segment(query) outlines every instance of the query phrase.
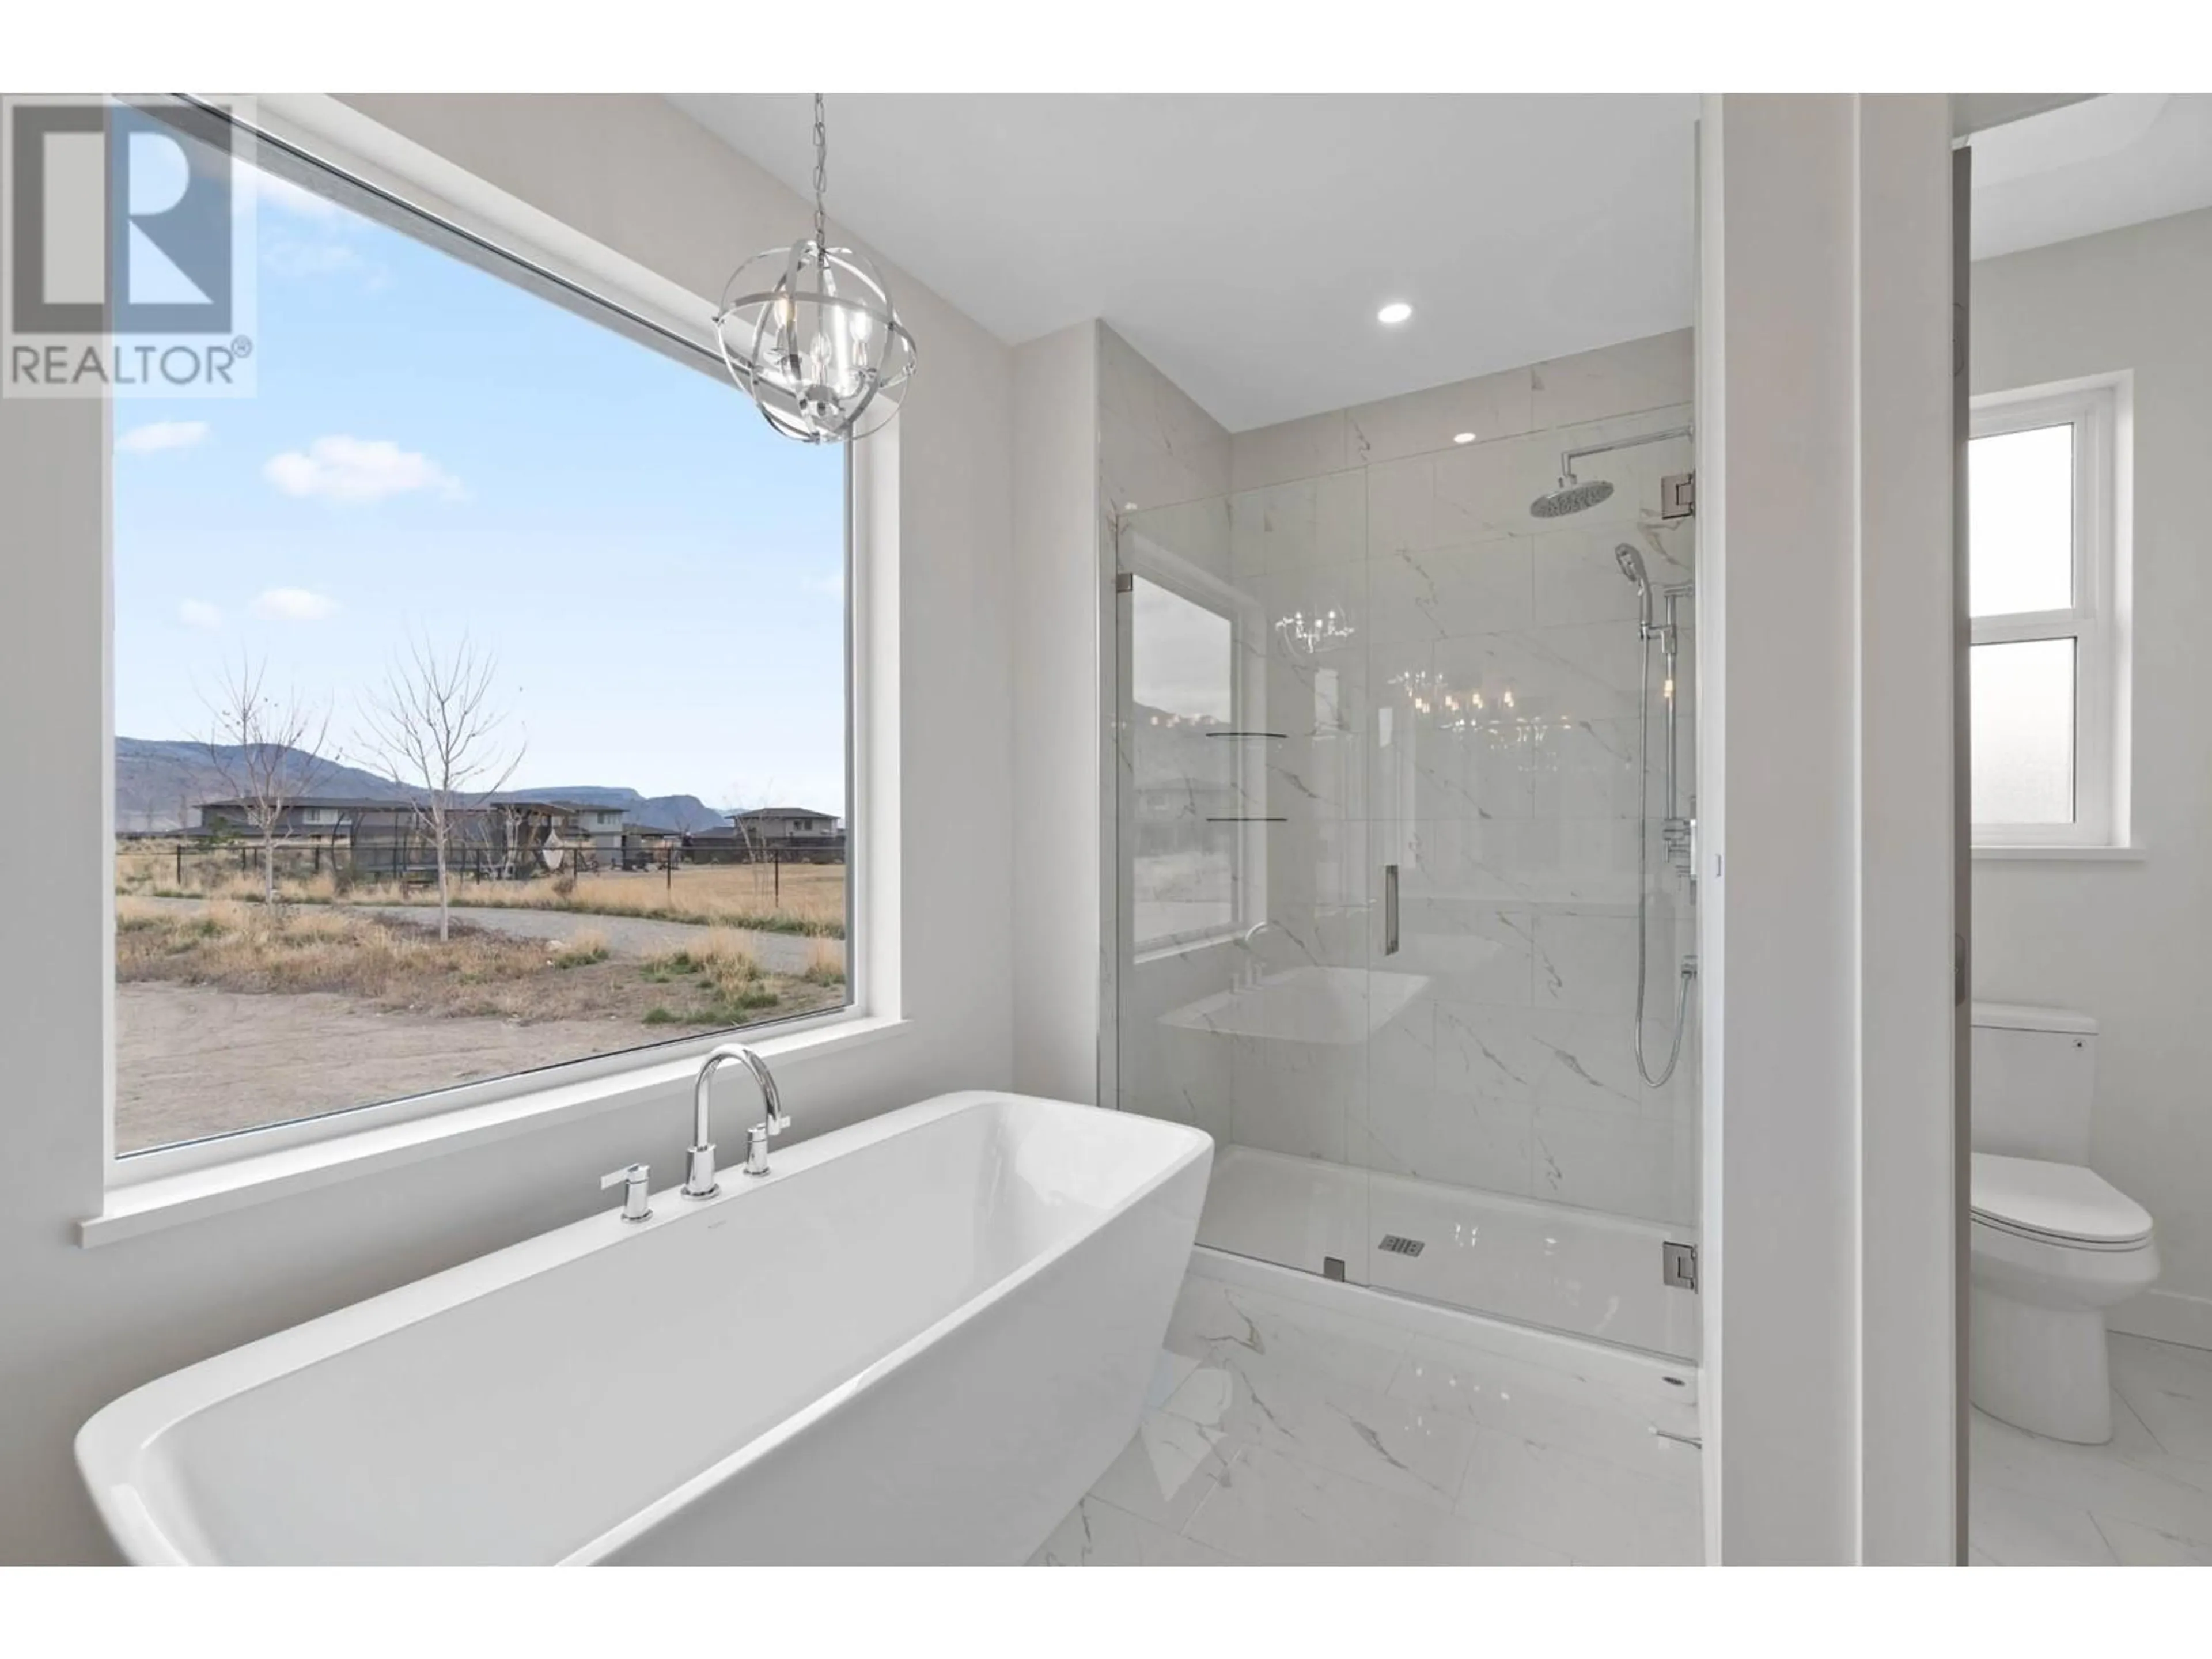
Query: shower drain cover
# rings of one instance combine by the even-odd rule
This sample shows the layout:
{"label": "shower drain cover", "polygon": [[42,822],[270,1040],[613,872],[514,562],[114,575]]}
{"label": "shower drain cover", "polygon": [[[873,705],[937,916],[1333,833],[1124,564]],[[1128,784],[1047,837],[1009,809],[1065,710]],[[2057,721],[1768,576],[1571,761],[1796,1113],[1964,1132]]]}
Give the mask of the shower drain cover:
{"label": "shower drain cover", "polygon": [[1377,1247],[1384,1251],[1410,1257],[1417,1257],[1424,1249],[1425,1242],[1397,1235],[1384,1235]]}

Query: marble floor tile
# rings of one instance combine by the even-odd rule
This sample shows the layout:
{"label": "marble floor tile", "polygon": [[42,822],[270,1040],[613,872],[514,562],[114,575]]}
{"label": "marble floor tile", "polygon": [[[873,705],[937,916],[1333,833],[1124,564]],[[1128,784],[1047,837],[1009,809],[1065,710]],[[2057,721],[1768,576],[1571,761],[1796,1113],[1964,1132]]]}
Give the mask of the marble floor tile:
{"label": "marble floor tile", "polygon": [[1225,1342],[1188,1377],[1164,1408],[1222,1433],[1233,1445],[1267,1447],[1389,1491],[1449,1503],[1456,1497],[1477,1430],[1465,1417],[1314,1373],[1293,1364]]}
{"label": "marble floor tile", "polygon": [[1696,1406],[1690,1402],[1639,1402],[1609,1387],[1499,1357],[1459,1352],[1440,1343],[1417,1343],[1390,1383],[1391,1395],[1433,1410],[1455,1413],[1471,1422],[1527,1440],[1566,1447],[1653,1479],[1695,1480],[1699,1453],[1693,1442],[1699,1433]]}
{"label": "marble floor tile", "polygon": [[2062,1498],[2021,1492],[1981,1479],[1969,1479],[1971,1546],[1993,1565],[2027,1566],[2115,1565],[2117,1558],[2088,1510]]}
{"label": "marble floor tile", "polygon": [[2118,1395],[2131,1407],[2163,1452],[2178,1458],[2212,1464],[2212,1352],[2114,1333],[2108,1337],[2112,1382]]}
{"label": "marble floor tile", "polygon": [[1091,1493],[1131,1515],[1180,1532],[1224,1474],[1233,1451],[1220,1433],[1164,1411],[1146,1415],[1128,1446],[1091,1487]]}
{"label": "marble floor tile", "polygon": [[1358,1480],[1264,1447],[1249,1446],[1240,1450],[1228,1475],[1209,1494],[1187,1528],[1187,1536],[1249,1562],[1297,1565],[1565,1565],[1567,1555],[1457,1515],[1441,1503],[1391,1493]]}
{"label": "marble floor tile", "polygon": [[2091,1514],[2103,1538],[2122,1565],[2185,1565],[2212,1566],[2212,1542],[2201,1541],[2123,1519]]}
{"label": "marble floor tile", "polygon": [[1085,1497],[1031,1559],[1028,1565],[1050,1566],[1183,1566],[1235,1565],[1228,1557],[1177,1533],[1131,1514],[1092,1495]]}
{"label": "marble floor tile", "polygon": [[1678,1472],[1662,1478],[1637,1472],[1614,1462],[1486,1428],[1479,1430],[1456,1509],[1462,1517],[1512,1531],[1579,1561],[1617,1565],[1697,1565],[1702,1559],[1698,1468],[1692,1459],[1680,1459]]}
{"label": "marble floor tile", "polygon": [[2008,1564],[2030,1560],[2135,1564],[2212,1564],[2212,1353],[2116,1334],[2110,1338],[2114,1384],[2115,1437],[2104,1446],[2080,1446],[2028,1434],[1978,1412],[1973,1414],[1970,1449],[1970,1544],[1972,1555]]}
{"label": "marble floor tile", "polygon": [[[1408,1341],[1385,1327],[1346,1318],[1320,1309],[1194,1275],[1187,1281],[1170,1326],[1169,1346],[1206,1362],[1219,1345],[1236,1347],[1301,1370],[1314,1378],[1333,1380],[1377,1391],[1386,1389],[1407,1349]],[[1194,1340],[1204,1345],[1194,1351],[1188,1345]]]}
{"label": "marble floor tile", "polygon": [[1148,1398],[1152,1403],[1130,1444],[1032,1558],[1032,1565],[1540,1565],[1697,1561],[1700,1551],[1698,1450],[1652,1432],[1695,1433],[1693,1404],[1635,1391],[1634,1368],[1606,1370],[1603,1352],[1560,1338],[1557,1366],[1521,1347],[1507,1353],[1443,1338],[1390,1297],[1374,1297],[1371,1318],[1192,1273],[1180,1294]]}

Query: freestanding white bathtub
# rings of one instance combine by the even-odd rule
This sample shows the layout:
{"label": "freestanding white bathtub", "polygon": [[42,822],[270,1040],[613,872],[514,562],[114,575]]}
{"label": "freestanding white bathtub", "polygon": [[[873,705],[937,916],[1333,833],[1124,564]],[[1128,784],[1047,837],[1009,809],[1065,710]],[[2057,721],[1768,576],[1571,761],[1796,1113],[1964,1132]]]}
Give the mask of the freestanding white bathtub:
{"label": "freestanding white bathtub", "polygon": [[1133,1435],[1204,1201],[1212,1143],[1199,1131],[1144,1117],[1030,1097],[974,1092],[944,1096],[776,1152],[769,1177],[726,1174],[722,1195],[699,1202],[665,1191],[643,1224],[601,1214],[200,1363],[136,1389],[94,1414],[76,1437],[80,1469],[117,1544],[136,1563],[1019,1563],[1033,1552]]}

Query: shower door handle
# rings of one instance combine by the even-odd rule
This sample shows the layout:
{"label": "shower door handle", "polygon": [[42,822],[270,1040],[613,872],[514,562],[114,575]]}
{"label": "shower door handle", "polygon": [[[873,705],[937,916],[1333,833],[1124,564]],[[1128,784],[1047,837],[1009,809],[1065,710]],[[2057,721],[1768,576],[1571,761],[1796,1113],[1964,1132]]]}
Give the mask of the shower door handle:
{"label": "shower door handle", "polygon": [[1400,948],[1400,866],[1395,863],[1384,866],[1383,924],[1384,933],[1383,952],[1385,956],[1395,954]]}

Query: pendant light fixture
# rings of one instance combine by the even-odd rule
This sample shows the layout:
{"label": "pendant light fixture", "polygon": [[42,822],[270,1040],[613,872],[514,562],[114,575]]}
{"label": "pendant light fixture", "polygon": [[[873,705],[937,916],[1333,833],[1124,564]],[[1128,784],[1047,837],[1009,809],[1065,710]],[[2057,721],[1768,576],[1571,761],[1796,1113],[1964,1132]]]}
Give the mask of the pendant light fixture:
{"label": "pendant light fixture", "polygon": [[849,248],[830,246],[825,232],[826,132],[823,95],[814,94],[814,216],[811,239],[756,255],[738,268],[726,285],[714,325],[720,352],[732,378],[780,434],[809,444],[859,440],[879,429],[895,416],[915,368],[915,341],[896,316],[883,279],[866,257]]}

